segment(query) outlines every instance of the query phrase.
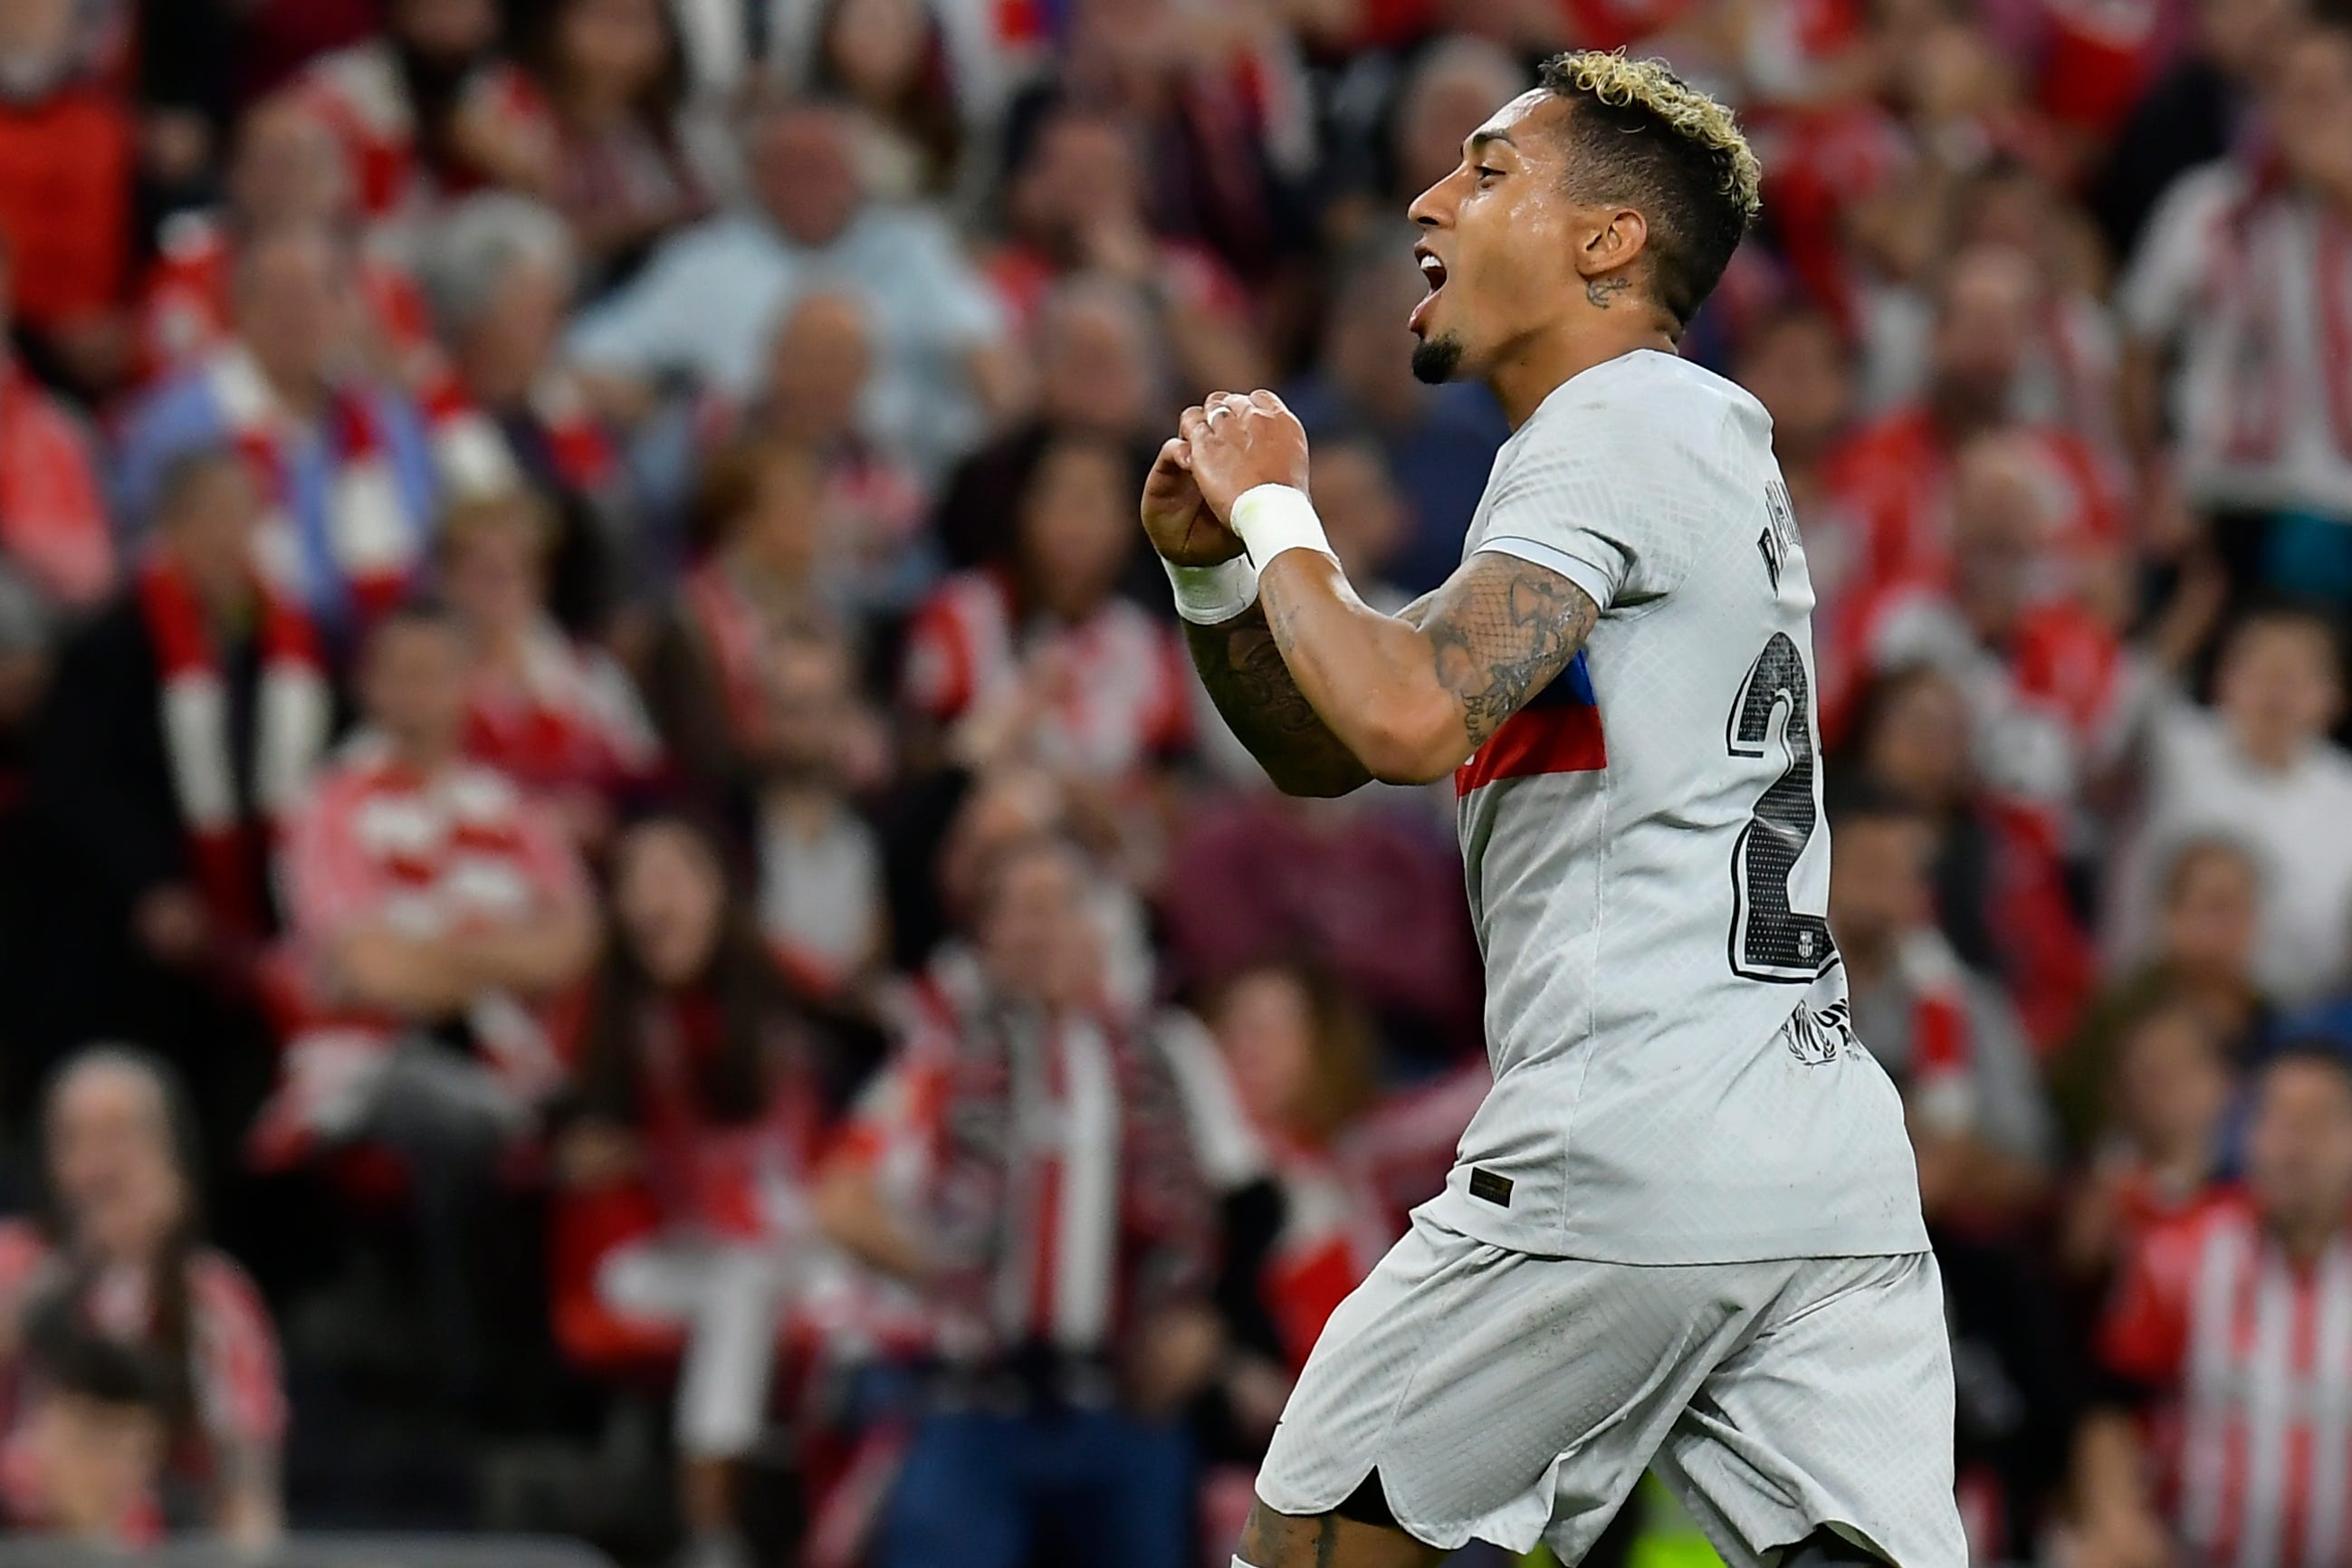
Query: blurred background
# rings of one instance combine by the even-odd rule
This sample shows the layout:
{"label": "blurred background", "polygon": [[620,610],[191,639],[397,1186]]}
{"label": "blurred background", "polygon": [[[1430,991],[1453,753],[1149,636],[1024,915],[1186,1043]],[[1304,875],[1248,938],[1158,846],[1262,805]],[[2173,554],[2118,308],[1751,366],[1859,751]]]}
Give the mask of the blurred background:
{"label": "blurred background", "polygon": [[[1182,405],[1216,388],[1278,387],[1312,434],[1316,500],[1364,597],[1397,606],[1446,574],[1505,427],[1483,390],[1410,379],[1410,197],[1454,165],[1459,140],[1562,47],[1654,52],[1738,107],[1768,169],[1765,219],[1683,345],[1767,404],[1811,563],[1835,856],[1832,918],[1864,1039],[1904,1087],[1951,1302],[1963,1513],[1979,1562],[2352,1563],[2352,787],[2338,617],[2352,602],[2352,19],[2280,0],[0,0],[0,1478],[1,1562],[156,1550],[187,1562],[873,1568],[1223,1565],[1266,1435],[1324,1318],[1438,1184],[1486,1074],[1448,789],[1276,797],[1206,707],[1134,518],[1141,472]],[[1711,1561],[1689,1523],[1644,1489],[1600,1555],[1664,1568]]]}

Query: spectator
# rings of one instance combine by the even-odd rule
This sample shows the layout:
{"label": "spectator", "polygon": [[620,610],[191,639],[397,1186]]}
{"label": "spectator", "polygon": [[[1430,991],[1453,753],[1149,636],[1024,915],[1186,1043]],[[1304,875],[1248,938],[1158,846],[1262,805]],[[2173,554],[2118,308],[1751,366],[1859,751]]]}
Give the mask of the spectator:
{"label": "spectator", "polygon": [[982,761],[1022,754],[1071,779],[1111,785],[1134,784],[1146,767],[1190,744],[1191,686],[1182,651],[1166,626],[1114,591],[1132,546],[1133,470],[1124,451],[1108,443],[1072,437],[1059,439],[1042,455],[1021,502],[1014,559],[1005,568],[971,571],[948,579],[919,612],[909,633],[902,696],[912,714],[955,732],[948,743],[960,755]]}
{"label": "spectator", "polygon": [[[69,409],[43,387],[20,358],[0,343],[0,556],[33,583],[54,605],[82,609],[104,595],[114,582],[117,566],[113,541],[88,431]],[[0,238],[0,333],[6,330],[16,269],[4,237]]]}
{"label": "spectator", "polygon": [[689,780],[707,793],[737,797],[751,786],[767,756],[769,716],[765,681],[770,651],[779,637],[796,628],[831,620],[817,575],[821,487],[818,466],[804,450],[749,440],[729,447],[709,466],[696,506],[698,527],[709,542],[708,557],[684,577],[655,650],[647,693],[667,748]]}
{"label": "spectator", "polygon": [[446,516],[440,541],[440,569],[446,594],[467,634],[473,658],[465,739],[467,756],[500,773],[551,808],[583,851],[593,853],[605,846],[626,795],[648,783],[660,767],[659,744],[633,686],[608,653],[569,637],[552,618],[548,603],[549,564],[554,539],[549,513],[530,492],[515,490],[460,504]]}
{"label": "spectator", "polygon": [[[1141,1568],[1172,1568],[1188,1561],[1191,1463],[1184,1432],[1171,1413],[1205,1382],[1221,1352],[1203,1297],[1211,1241],[1207,1192],[1192,1160],[1180,1098],[1155,1053],[1098,1011],[1102,951],[1086,919],[1087,868],[1067,844],[1034,838],[1002,848],[982,876],[978,967],[963,984],[930,987],[917,1032],[879,1083],[852,1157],[828,1175],[820,1205],[827,1231],[857,1256],[922,1285],[940,1316],[931,1395],[892,1498],[878,1561],[890,1568],[956,1560],[982,1568],[1018,1568],[1040,1536],[1068,1529],[1110,1560]],[[1059,1172],[1051,1243],[1010,1218],[1043,1162]],[[899,1148],[920,1175],[894,1190],[880,1153]]]}
{"label": "spectator", "polygon": [[[2129,433],[2143,455],[2155,451],[2167,405],[2177,417],[2180,482],[2190,503],[2210,516],[2213,540],[2242,593],[2269,583],[2352,602],[2352,552],[2341,540],[2352,514],[2352,388],[2346,385],[2345,334],[2352,331],[2352,296],[2331,235],[2352,216],[2352,19],[2317,16],[2294,32],[2263,89],[2274,149],[2267,162],[2220,161],[2178,180],[2152,217],[2119,296],[2133,340]],[[2176,344],[2182,353],[2169,399],[2163,395],[2158,355]]]}
{"label": "spectator", "polygon": [[2289,607],[2274,607],[2252,615],[2233,628],[2223,644],[2211,710],[2178,700],[2160,710],[2150,726],[2139,768],[2141,801],[2137,822],[2116,861],[2111,952],[2119,962],[2138,961],[2148,950],[2158,868],[2189,838],[2220,835],[2241,841],[2253,855],[2261,870],[2262,896],[2254,974],[2262,988],[2284,1005],[2314,1001],[2341,976],[2352,922],[2352,841],[2338,829],[2352,812],[2352,760],[2325,737],[2342,710],[2341,655],[2332,623],[2325,616]]}
{"label": "spectator", "polygon": [[1035,406],[1025,420],[960,464],[946,483],[932,523],[952,565],[969,566],[1003,560],[1016,534],[1016,504],[1042,452],[1060,435],[1074,434],[1110,440],[1128,447],[1142,469],[1165,437],[1154,422],[1154,410],[1164,398],[1160,341],[1134,289],[1108,277],[1086,272],[1055,282],[1037,305],[1034,333],[1037,362]]}
{"label": "spectator", "polygon": [[163,1380],[152,1359],[138,1350],[60,1320],[26,1346],[21,1438],[16,1445],[9,1484],[0,1501],[10,1535],[61,1538],[79,1552],[107,1554],[145,1550],[158,1544],[152,1495],[163,1478],[167,1429]]}
{"label": "spectator", "polygon": [[398,240],[405,228],[430,217],[438,203],[490,184],[543,194],[554,180],[555,143],[545,106],[523,74],[495,53],[500,16],[494,0],[390,0],[385,32],[315,59],[298,77],[290,89],[329,126],[341,144],[363,219]]}
{"label": "spectator", "polygon": [[[278,1456],[288,1420],[274,1329],[252,1283],[231,1258],[201,1240],[194,1129],[177,1074],[144,1053],[109,1045],[81,1051],[50,1081],[42,1110],[43,1211],[38,1218],[0,1224],[0,1315],[12,1355],[5,1492],[13,1521],[41,1520],[51,1510],[19,1491],[27,1483],[44,1487],[68,1514],[51,1522],[139,1536],[164,1524],[205,1528],[244,1550],[268,1546],[282,1530]],[[52,1424],[86,1422],[94,1413],[71,1406],[93,1389],[45,1387],[63,1368],[51,1359],[57,1334],[111,1345],[149,1363],[156,1463],[138,1485],[113,1488],[109,1510],[77,1505],[72,1447]]]}
{"label": "spectator", "polygon": [[835,993],[875,975],[887,954],[889,926],[881,846],[875,830],[848,799],[848,784],[860,766],[860,741],[872,735],[877,721],[862,710],[848,648],[841,638],[804,635],[780,639],[772,653],[768,679],[771,705],[771,752],[760,798],[759,914],[761,931],[791,972],[817,993]]}
{"label": "spectator", "polygon": [[1938,845],[1932,878],[1936,921],[1958,958],[1970,968],[1999,978],[2015,1003],[2039,1050],[2054,1050],[2075,1026],[2095,979],[2095,963],[2090,934],[2076,910],[2061,843],[2043,819],[1981,782],[1971,733],[1976,724],[1964,686],[1933,664],[1900,668],[1882,677],[1862,700],[1851,742],[1861,769],[1916,804],[1935,824]]}
{"label": "spectator", "polygon": [[561,221],[547,207],[511,194],[486,193],[457,204],[438,226],[425,277],[436,322],[449,351],[426,381],[425,397],[441,479],[456,497],[494,495],[522,482],[555,499],[559,526],[552,589],[560,620],[578,633],[601,626],[623,578],[640,565],[643,542],[630,539],[631,500],[619,437],[598,415],[580,378],[560,354],[563,320],[574,291],[573,248]]}
{"label": "spectator", "polygon": [[578,979],[593,957],[596,918],[583,870],[562,832],[503,774],[462,759],[468,689],[466,642],[452,614],[427,600],[390,611],[369,637],[358,680],[364,730],[314,786],[288,831],[282,866],[294,963],[281,1088],[253,1130],[254,1154],[279,1165],[316,1149],[368,1142],[401,1155],[425,1246],[425,1274],[439,1370],[455,1402],[471,1396],[488,1362],[477,1289],[499,1245],[497,1163],[561,1079],[541,1005]]}
{"label": "spectator", "polygon": [[1932,922],[1928,874],[1936,850],[1935,827],[1916,806],[1882,789],[1856,786],[1831,815],[1838,853],[1832,858],[1830,913],[1832,936],[1848,973],[1854,1031],[1903,1089],[1921,1165],[1922,1199],[1932,1222],[2010,1222],[2043,1194],[2053,1133],[2021,1026],[1999,989],[1962,965]]}
{"label": "spectator", "polygon": [[77,0],[16,0],[0,17],[0,237],[7,246],[15,326],[44,360],[44,371],[93,395],[111,390],[127,366],[128,341],[121,318],[131,246],[131,187],[136,128],[129,108],[93,52],[84,8]]}
{"label": "spectator", "polygon": [[268,513],[259,544],[274,578],[289,585],[328,635],[342,638],[401,597],[422,564],[438,490],[422,420],[407,395],[350,363],[350,254],[315,225],[256,237],[239,254],[236,284],[236,336],[205,362],[147,395],[131,412],[121,447],[121,503],[128,516],[149,521],[162,475],[173,458],[191,450],[229,447],[251,466]]}
{"label": "spectator", "polygon": [[1157,236],[1150,226],[1142,155],[1133,125],[1103,108],[1067,102],[1045,108],[1011,160],[1006,194],[1007,238],[990,259],[990,277],[1014,321],[1034,327],[1045,295],[1055,282],[1085,271],[1117,279],[1154,307],[1159,335],[1171,354],[1180,387],[1197,397],[1221,387],[1260,384],[1267,378],[1263,350],[1250,331],[1244,293],[1213,254],[1201,247]]}
{"label": "spectator", "polygon": [[226,449],[181,456],[163,475],[154,534],[132,586],[67,640],[35,749],[32,788],[46,890],[41,921],[26,935],[38,959],[24,976],[29,992],[47,1000],[37,1035],[45,1052],[101,1034],[123,1034],[150,1042],[198,1089],[200,1131],[225,1161],[268,1084],[269,1038],[253,1001],[257,960],[278,929],[278,908],[268,872],[269,849],[305,791],[328,740],[332,702],[314,632],[301,607],[269,587],[254,568],[262,507],[247,466]]}
{"label": "spectator", "polygon": [[879,333],[874,395],[877,418],[893,441],[930,473],[971,447],[1013,401],[1014,368],[1003,347],[999,312],[944,224],[928,210],[887,206],[867,195],[854,157],[855,119],[839,104],[806,100],[777,109],[759,122],[751,149],[756,209],[718,216],[665,243],[637,279],[580,321],[571,342],[582,364],[613,379],[640,406],[660,377],[678,373],[738,399],[757,385],[767,340],[764,331],[800,292],[833,280],[864,298]]}
{"label": "spectator", "polygon": [[2154,950],[2147,963],[2122,976],[2095,1001],[2074,1039],[2049,1066],[2053,1098],[2074,1148],[2086,1151],[2105,1115],[2105,1098],[2116,1075],[2118,1038],[2135,1021],[2153,1008],[2184,1008],[2198,1016],[2233,1068],[2252,1061],[2273,1032],[2273,1010],[2253,974],[2254,947],[2262,894],[2260,872],[2242,842],[2231,837],[2189,838],[2164,867]]}
{"label": "spectator", "polygon": [[[342,231],[356,222],[355,195],[338,144],[325,123],[300,99],[286,94],[255,105],[238,122],[220,206],[175,213],[163,226],[138,300],[140,371],[146,381],[164,379],[201,363],[232,338],[236,256],[250,237],[285,227],[314,225]],[[435,359],[433,326],[424,298],[408,272],[374,250],[362,248],[353,262],[367,361],[394,380],[410,382]]]}
{"label": "spectator", "polygon": [[737,1470],[763,1431],[781,1325],[795,1319],[794,1300],[822,1268],[803,1194],[829,1130],[867,1062],[849,1037],[820,1026],[801,1006],[768,953],[749,902],[732,888],[711,839],[679,819],[651,819],[628,830],[614,849],[614,929],[575,1029],[576,1113],[555,1144],[556,1170],[572,1202],[620,1209],[622,1241],[604,1253],[593,1286],[602,1308],[629,1323],[677,1335],[684,1350],[676,1405],[680,1505],[696,1568],[752,1561],[738,1532]]}
{"label": "spectator", "polygon": [[[2086,1419],[2076,1450],[2078,1560],[2095,1568],[2168,1562],[2287,1561],[2292,1552],[2334,1561],[2326,1532],[2341,1484],[2336,1445],[2320,1440],[2329,1413],[2352,1395],[2336,1326],[2352,1309],[2352,1245],[2344,1233],[2352,1194],[2352,1080],[2343,1056],[2324,1048],[2284,1050],[2263,1069],[2256,1089],[2244,1193],[2222,1194],[2186,1216],[2149,1230],[2134,1251],[2099,1338],[2099,1358],[2108,1380],[2104,1407]],[[2291,1484],[2297,1454],[2309,1455],[2303,1485]],[[2297,1322],[2329,1325],[2318,1333],[2296,1334]]]}
{"label": "spectator", "polygon": [[929,0],[828,0],[817,9],[807,86],[857,104],[874,124],[877,191],[897,199],[955,195],[969,138],[984,106],[959,66],[948,27]]}
{"label": "spectator", "polygon": [[661,0],[552,0],[542,5],[525,60],[551,107],[557,140],[551,200],[570,223],[594,279],[607,281],[626,276],[667,232],[701,215],[708,204],[702,184],[686,153],[678,124],[686,89],[685,66],[674,20]]}
{"label": "spectator", "polygon": [[1315,437],[1343,428],[1368,433],[1383,443],[1398,484],[1407,496],[1416,529],[1392,565],[1398,585],[1415,595],[1433,587],[1457,565],[1462,542],[1493,460],[1509,431],[1488,393],[1463,382],[1425,387],[1411,374],[1405,322],[1425,287],[1402,249],[1381,247],[1349,259],[1338,284],[1315,369],[1285,393],[1290,406]]}
{"label": "spectator", "polygon": [[866,394],[871,385],[872,332],[862,302],[846,292],[812,292],[802,297],[777,327],[761,395],[739,421],[743,434],[811,452],[822,467],[824,566],[828,595],[848,611],[866,615],[902,612],[929,586],[937,568],[936,554],[923,527],[929,494],[917,474],[872,434]]}
{"label": "spectator", "polygon": [[2206,1199],[2219,1168],[2223,1121],[2236,1088],[2231,1058],[2209,1020],[2190,1005],[2176,1002],[2155,1004],[2124,1026],[2115,1051],[2087,1180],[2070,1197],[2062,1245],[2063,1265],[2078,1278],[2102,1283],[2151,1226],[2182,1215]]}

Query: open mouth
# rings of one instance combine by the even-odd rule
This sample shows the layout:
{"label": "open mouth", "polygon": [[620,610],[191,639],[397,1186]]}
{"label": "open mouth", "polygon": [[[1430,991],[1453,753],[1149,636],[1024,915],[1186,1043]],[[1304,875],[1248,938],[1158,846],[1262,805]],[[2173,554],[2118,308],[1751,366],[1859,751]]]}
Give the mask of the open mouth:
{"label": "open mouth", "polygon": [[1433,302],[1445,283],[1446,268],[1443,261],[1424,247],[1415,247],[1416,260],[1428,289],[1427,294],[1415,306],[1408,324],[1412,330],[1418,331]]}

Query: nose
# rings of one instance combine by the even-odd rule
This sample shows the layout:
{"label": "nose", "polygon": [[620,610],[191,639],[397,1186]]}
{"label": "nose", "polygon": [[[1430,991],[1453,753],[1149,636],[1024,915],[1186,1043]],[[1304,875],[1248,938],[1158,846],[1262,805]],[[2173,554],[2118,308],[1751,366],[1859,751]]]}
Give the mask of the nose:
{"label": "nose", "polygon": [[1420,227],[1431,229],[1442,227],[1450,223],[1454,204],[1449,194],[1458,169],[1430,186],[1413,200],[1408,209],[1408,217]]}

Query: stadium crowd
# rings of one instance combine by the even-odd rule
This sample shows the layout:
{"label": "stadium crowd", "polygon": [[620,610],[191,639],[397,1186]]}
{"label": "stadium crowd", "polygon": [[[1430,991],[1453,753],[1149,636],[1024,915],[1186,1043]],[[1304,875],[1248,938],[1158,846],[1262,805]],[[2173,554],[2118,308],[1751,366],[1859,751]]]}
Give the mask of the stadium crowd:
{"label": "stadium crowd", "polygon": [[[1951,1301],[1963,1510],[1980,1562],[2352,1565],[2352,790],[2340,619],[2352,606],[2352,14],[2298,0],[6,0],[0,31],[0,1517],[7,1531],[135,1545],[193,1531],[254,1546],[320,1526],[539,1530],[693,1567],[1223,1563],[1264,1440],[1325,1316],[1438,1184],[1486,1072],[1448,788],[1300,802],[1274,794],[1205,704],[1135,518],[1140,476],[1182,406],[1217,388],[1277,387],[1310,429],[1317,504],[1365,598],[1394,608],[1446,574],[1506,428],[1484,390],[1411,378],[1408,202],[1555,49],[1654,52],[1738,106],[1767,168],[1765,218],[1682,346],[1766,403],[1816,588],[1816,683],[1836,845],[1831,913],[1862,1037],[1903,1088]],[[1645,1496],[1603,1552],[1704,1563],[1687,1524]]]}

